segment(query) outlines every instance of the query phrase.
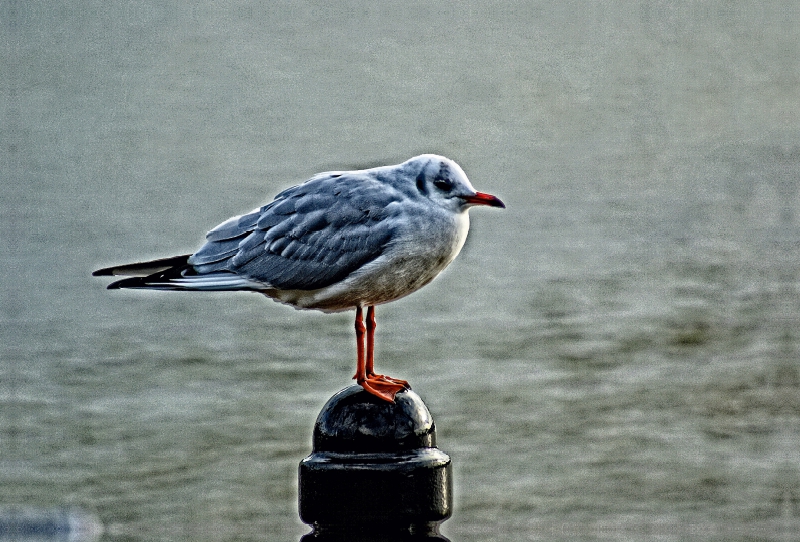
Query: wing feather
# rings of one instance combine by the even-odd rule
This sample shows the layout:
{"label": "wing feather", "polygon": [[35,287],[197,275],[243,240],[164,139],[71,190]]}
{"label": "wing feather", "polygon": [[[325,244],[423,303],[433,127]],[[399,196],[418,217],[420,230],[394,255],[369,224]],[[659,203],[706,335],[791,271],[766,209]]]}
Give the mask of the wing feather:
{"label": "wing feather", "polygon": [[204,245],[201,249],[192,256],[191,263],[196,266],[215,263],[228,259],[237,252],[242,241],[240,237],[228,239],[215,242],[213,245],[209,244]]}
{"label": "wing feather", "polygon": [[301,184],[280,192],[273,201],[248,213],[230,218],[208,232],[205,243],[195,254],[97,270],[95,274],[133,276],[110,284],[109,288],[144,288],[190,290],[244,290],[283,289],[312,290],[327,287],[344,279],[381,255],[392,242],[400,226],[404,207],[398,201],[415,195],[413,177],[406,183],[396,183],[397,175],[416,175],[413,168],[406,170],[404,165],[358,171],[321,173]]}
{"label": "wing feather", "polygon": [[392,220],[385,220],[395,213],[397,206],[390,205],[396,196],[366,171],[338,174],[318,175],[305,183],[281,192],[274,201],[246,215],[231,218],[210,231],[205,245],[188,260],[198,275],[227,272],[271,288],[311,290],[325,287],[341,280],[380,255],[391,240],[395,229]]}
{"label": "wing feather", "polygon": [[221,241],[229,239],[239,238],[253,230],[262,214],[264,207],[254,210],[247,214],[232,217],[219,225],[207,233],[206,237],[207,241]]}

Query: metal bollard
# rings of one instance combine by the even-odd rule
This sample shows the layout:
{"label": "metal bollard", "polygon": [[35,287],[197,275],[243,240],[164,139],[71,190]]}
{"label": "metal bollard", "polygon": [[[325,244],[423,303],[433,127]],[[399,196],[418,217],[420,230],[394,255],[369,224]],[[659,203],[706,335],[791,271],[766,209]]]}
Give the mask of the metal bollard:
{"label": "metal bollard", "polygon": [[383,401],[366,392],[359,386],[352,386],[335,394],[324,406],[317,419],[313,434],[313,452],[299,464],[299,511],[302,521],[312,526],[313,531],[301,538],[301,542],[356,542],[436,540],[447,542],[447,538],[439,534],[439,525],[452,514],[452,482],[451,461],[448,455],[435,447],[435,427],[429,411],[417,394],[410,390],[399,391],[393,404]]}

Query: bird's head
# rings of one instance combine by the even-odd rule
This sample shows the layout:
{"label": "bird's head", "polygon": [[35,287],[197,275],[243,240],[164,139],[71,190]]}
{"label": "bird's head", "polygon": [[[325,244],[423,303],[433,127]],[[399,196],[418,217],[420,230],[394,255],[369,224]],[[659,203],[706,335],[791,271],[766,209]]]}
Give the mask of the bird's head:
{"label": "bird's head", "polygon": [[505,208],[504,203],[495,196],[475,190],[461,167],[455,162],[445,157],[431,154],[424,154],[408,160],[404,165],[408,166],[410,170],[416,172],[416,190],[424,197],[428,198],[435,203],[454,212],[462,212],[473,206],[482,205],[501,208]]}

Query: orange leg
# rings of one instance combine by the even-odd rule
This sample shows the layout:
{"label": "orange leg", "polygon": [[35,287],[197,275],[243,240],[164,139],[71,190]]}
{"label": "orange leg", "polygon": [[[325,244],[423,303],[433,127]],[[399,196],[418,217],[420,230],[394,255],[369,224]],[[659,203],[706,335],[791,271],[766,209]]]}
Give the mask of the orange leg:
{"label": "orange leg", "polygon": [[356,373],[353,378],[356,379],[359,384],[366,380],[365,352],[364,351],[364,334],[366,330],[363,320],[362,308],[359,305],[356,309],[355,326],[357,353],[357,368]]}
{"label": "orange leg", "polygon": [[366,374],[393,383],[400,384],[405,388],[409,388],[409,384],[404,380],[397,379],[384,375],[376,374],[374,370],[374,339],[376,326],[375,311],[374,306],[369,306],[367,311],[366,332]]}
{"label": "orange leg", "polygon": [[375,313],[374,306],[369,306],[367,310],[366,334],[366,373],[369,375],[374,375],[374,337],[376,326]]}
{"label": "orange leg", "polygon": [[[355,327],[357,343],[357,369],[354,379],[368,392],[386,401],[393,402],[396,393],[408,387],[408,382],[374,374],[374,333],[376,325],[373,306],[368,307],[367,314],[367,326],[363,321],[363,310],[359,305],[356,309]],[[366,331],[366,352],[364,337]]]}

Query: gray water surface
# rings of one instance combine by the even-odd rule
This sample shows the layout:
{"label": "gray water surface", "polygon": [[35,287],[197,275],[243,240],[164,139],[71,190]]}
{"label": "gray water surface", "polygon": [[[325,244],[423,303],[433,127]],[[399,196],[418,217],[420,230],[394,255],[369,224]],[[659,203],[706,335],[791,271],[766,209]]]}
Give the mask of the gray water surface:
{"label": "gray water surface", "polygon": [[234,214],[248,211],[319,171],[395,163],[422,152],[441,153],[460,162],[477,189],[500,195],[508,210],[474,209],[468,245],[447,271],[423,291],[378,309],[378,369],[411,382],[436,418],[439,446],[454,459],[456,509],[443,532],[455,542],[505,540],[795,540],[800,529],[800,251],[800,46],[797,2],[681,1],[410,3],[394,7],[345,2],[199,3],[161,2],[8,2],[2,9],[2,270],[0,351],[0,505],[75,506],[95,514],[106,527],[105,540],[296,540],[309,529],[297,519],[296,466],[310,451],[311,427],[326,398],[349,384],[355,365],[351,314],[301,313],[254,295],[106,291],[90,271],[105,265],[193,252],[208,229]]}

